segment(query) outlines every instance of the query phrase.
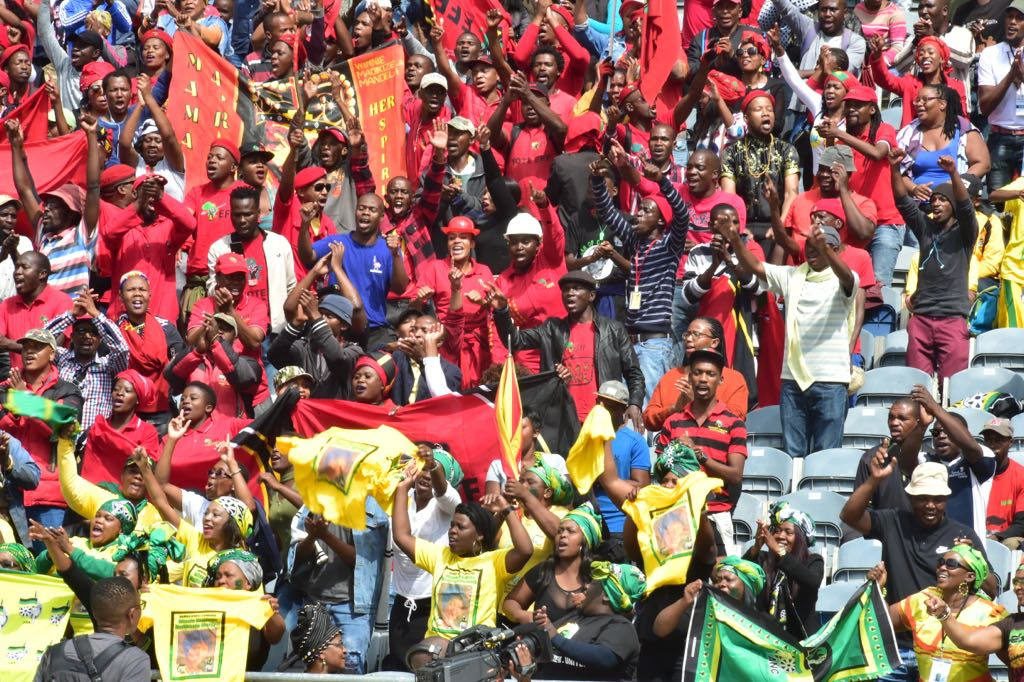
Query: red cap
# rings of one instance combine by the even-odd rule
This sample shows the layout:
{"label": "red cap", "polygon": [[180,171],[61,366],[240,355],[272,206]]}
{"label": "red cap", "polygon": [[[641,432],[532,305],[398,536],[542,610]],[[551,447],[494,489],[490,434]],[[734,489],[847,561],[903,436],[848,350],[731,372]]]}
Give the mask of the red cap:
{"label": "red cap", "polygon": [[477,64],[483,64],[492,68],[495,68],[494,62],[490,55],[482,53],[475,59],[470,62],[467,66],[471,68]]}
{"label": "red cap", "polygon": [[133,189],[138,189],[143,183],[154,179],[162,185],[166,185],[168,180],[164,177],[155,173],[147,173],[136,178],[133,183]]}
{"label": "red cap", "polygon": [[456,216],[450,220],[448,224],[441,229],[442,233],[446,234],[462,234],[479,235],[480,231],[476,227],[472,220],[463,216]]}
{"label": "red cap", "polygon": [[629,17],[638,12],[642,12],[644,8],[644,2],[641,0],[624,0],[620,6],[619,11],[620,17],[625,18]]}
{"label": "red cap", "polygon": [[748,105],[755,99],[763,97],[769,99],[774,109],[776,103],[773,95],[768,91],[757,89],[755,89],[750,91],[743,97],[741,105],[741,111],[745,111]]}
{"label": "red cap", "polygon": [[567,130],[563,147],[565,153],[573,153],[591,145],[598,148],[602,124],[598,113],[588,111],[582,115],[571,118],[567,123]]}
{"label": "red cap", "polygon": [[349,144],[349,139],[346,133],[340,129],[331,127],[333,128],[327,128],[320,131],[319,136],[329,135],[335,138],[340,143],[344,145]]}
{"label": "red cap", "polygon": [[219,147],[227,151],[236,163],[240,162],[241,156],[239,148],[235,143],[223,138],[218,138],[211,143],[210,148]]}
{"label": "red cap", "polygon": [[713,0],[712,5],[712,7],[716,6],[721,3],[724,2],[729,2],[735,4],[741,4],[739,0]]}
{"label": "red cap", "polygon": [[878,100],[874,88],[862,85],[858,85],[851,88],[844,97],[844,101],[850,101],[877,104]]}
{"label": "red cap", "polygon": [[295,189],[301,189],[311,185],[326,177],[326,173],[325,169],[319,166],[310,166],[296,173],[294,180],[294,185]]}
{"label": "red cap", "polygon": [[116,164],[102,171],[100,178],[100,187],[103,188],[123,183],[135,177],[135,169],[125,164]]}
{"label": "red cap", "polygon": [[164,43],[170,53],[173,49],[173,43],[171,38],[167,32],[159,28],[155,28],[146,32],[141,36],[142,40],[141,44],[143,45],[150,39],[157,39]]}
{"label": "red cap", "polygon": [[215,267],[215,273],[224,275],[239,274],[249,274],[249,269],[247,263],[244,257],[235,253],[227,253],[222,255],[217,259]]}

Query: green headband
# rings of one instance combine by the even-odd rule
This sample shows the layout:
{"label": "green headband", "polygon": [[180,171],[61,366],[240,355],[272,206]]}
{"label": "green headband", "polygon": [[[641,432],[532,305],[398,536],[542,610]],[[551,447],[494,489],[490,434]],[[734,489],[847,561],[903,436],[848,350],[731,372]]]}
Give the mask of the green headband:
{"label": "green headband", "polygon": [[978,550],[967,544],[956,544],[949,551],[958,555],[966,565],[967,569],[975,574],[975,579],[971,586],[972,591],[978,591],[988,575],[989,571],[987,560],[983,554]]}
{"label": "green headband", "polygon": [[733,556],[727,556],[714,566],[714,572],[724,569],[734,573],[743,583],[754,598],[761,593],[766,582],[766,576],[764,570],[756,563]]}
{"label": "green headband", "polygon": [[594,549],[602,542],[602,534],[601,521],[590,502],[585,502],[584,504],[567,513],[564,519],[571,520],[576,523],[584,537],[587,545],[590,549]]}
{"label": "green headband", "polygon": [[19,567],[20,571],[28,573],[35,573],[35,560],[31,552],[24,546],[18,543],[4,543],[0,545],[0,553],[10,553]]}
{"label": "green headband", "polygon": [[263,573],[262,568],[257,557],[249,551],[234,548],[218,552],[208,563],[206,586],[210,587],[215,583],[217,570],[224,564],[232,562],[236,565],[250,584],[250,592],[262,586]]}
{"label": "green headband", "polygon": [[184,544],[176,539],[176,530],[167,523],[162,522],[149,529],[148,533],[144,531],[135,532],[130,535],[121,535],[117,541],[117,546],[112,556],[113,562],[118,562],[130,555],[137,555],[145,561],[149,582],[158,582],[161,568],[165,566],[168,560],[180,562],[184,559],[186,553]]}
{"label": "green headband", "polygon": [[692,448],[677,440],[671,440],[663,449],[656,459],[652,469],[652,474],[655,481],[660,483],[668,473],[672,473],[680,479],[689,473],[700,470],[700,465]]}
{"label": "green headband", "polygon": [[547,464],[542,454],[538,453],[535,456],[535,465],[526,470],[535,474],[552,492],[552,505],[565,505],[571,502],[574,495],[574,491],[570,482],[559,470]]}
{"label": "green headband", "polygon": [[112,498],[103,503],[99,508],[99,511],[108,513],[116,517],[121,522],[121,534],[130,534],[134,531],[137,521],[137,513],[133,504],[128,500],[121,498]]}
{"label": "green headband", "polygon": [[646,580],[642,570],[630,564],[617,564],[601,561],[591,562],[591,570],[592,578],[596,581],[600,581],[605,595],[616,613],[625,613],[630,611],[634,605],[644,594],[646,587]]}
{"label": "green headband", "polygon": [[439,447],[434,447],[432,452],[435,462],[440,465],[444,473],[445,478],[453,488],[457,488],[464,478],[464,473],[459,463],[451,454]]}
{"label": "green headband", "polygon": [[244,540],[249,541],[253,525],[253,517],[251,512],[246,505],[236,498],[229,496],[221,496],[211,502],[217,504],[225,510],[235,522]]}

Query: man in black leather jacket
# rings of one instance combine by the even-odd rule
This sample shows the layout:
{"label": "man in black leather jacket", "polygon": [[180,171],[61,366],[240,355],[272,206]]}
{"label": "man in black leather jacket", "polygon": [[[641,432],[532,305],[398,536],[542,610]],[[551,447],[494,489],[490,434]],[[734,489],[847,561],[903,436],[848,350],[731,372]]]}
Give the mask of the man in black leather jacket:
{"label": "man in black leather jacket", "polygon": [[[506,297],[494,285],[489,283],[487,299],[493,309],[495,322],[502,339],[511,339],[511,350],[538,349],[542,352],[541,371],[555,369],[567,384],[576,404],[581,422],[594,404],[597,387],[606,381],[623,379],[629,389],[629,406],[626,413],[637,430],[642,433],[641,407],[643,403],[645,387],[640,365],[624,325],[620,322],[597,314],[593,307],[596,291],[596,282],[590,274],[582,271],[570,271],[559,279],[563,303],[568,313],[564,318],[549,318],[536,328],[520,330],[512,321]],[[592,339],[578,336],[593,327]]]}

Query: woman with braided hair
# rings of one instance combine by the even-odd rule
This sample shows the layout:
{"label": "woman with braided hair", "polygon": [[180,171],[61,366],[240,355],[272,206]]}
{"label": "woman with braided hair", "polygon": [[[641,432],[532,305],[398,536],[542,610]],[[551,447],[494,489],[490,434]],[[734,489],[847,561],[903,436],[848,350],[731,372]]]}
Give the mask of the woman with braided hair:
{"label": "woman with braided hair", "polygon": [[317,674],[334,674],[343,672],[346,664],[345,649],[341,633],[327,609],[319,602],[313,602],[302,607],[299,612],[297,624],[290,634],[293,652],[292,656],[284,661],[278,670],[286,670],[299,658],[306,664],[306,673]]}

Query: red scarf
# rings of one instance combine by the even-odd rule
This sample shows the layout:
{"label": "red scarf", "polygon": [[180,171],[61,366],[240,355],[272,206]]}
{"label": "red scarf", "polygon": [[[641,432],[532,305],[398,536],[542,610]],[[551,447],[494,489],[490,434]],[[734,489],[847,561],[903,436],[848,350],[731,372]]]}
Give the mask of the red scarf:
{"label": "red scarf", "polygon": [[155,316],[147,311],[143,325],[143,333],[138,333],[126,317],[119,326],[130,350],[129,368],[136,370],[153,382],[155,387],[153,400],[148,405],[138,404],[137,411],[144,414],[167,411],[169,404],[169,386],[163,374],[164,369],[169,361],[166,338],[161,325]]}
{"label": "red scarf", "polygon": [[155,430],[143,428],[129,428],[136,425],[137,416],[133,414],[124,432],[113,428],[106,417],[98,415],[89,431],[82,459],[82,477],[93,482],[110,481],[119,483],[125,461],[133,451],[136,446],[140,445],[146,448],[151,457],[157,455],[158,441]]}

